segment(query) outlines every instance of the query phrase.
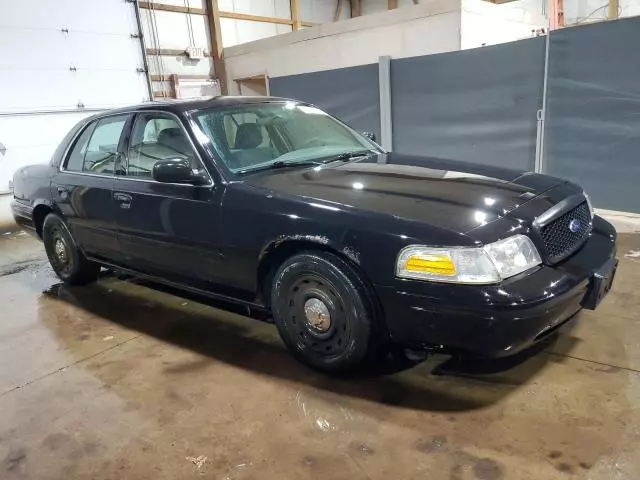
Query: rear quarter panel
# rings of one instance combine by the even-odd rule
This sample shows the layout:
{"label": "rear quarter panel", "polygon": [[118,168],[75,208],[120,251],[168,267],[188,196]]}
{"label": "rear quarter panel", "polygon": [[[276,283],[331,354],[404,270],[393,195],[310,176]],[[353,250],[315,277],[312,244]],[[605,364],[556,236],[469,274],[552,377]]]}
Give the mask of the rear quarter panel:
{"label": "rear quarter panel", "polygon": [[12,211],[16,223],[22,228],[34,234],[36,227],[33,216],[34,210],[40,205],[45,205],[50,208],[54,208],[52,201],[50,188],[51,180],[56,171],[55,168],[48,165],[35,165],[23,167],[15,173],[13,178],[14,196]]}

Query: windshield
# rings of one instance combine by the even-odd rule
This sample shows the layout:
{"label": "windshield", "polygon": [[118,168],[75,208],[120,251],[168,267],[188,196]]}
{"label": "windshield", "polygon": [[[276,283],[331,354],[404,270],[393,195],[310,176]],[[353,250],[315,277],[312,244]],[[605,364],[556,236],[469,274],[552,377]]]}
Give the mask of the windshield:
{"label": "windshield", "polygon": [[366,154],[379,151],[377,145],[352,130],[316,107],[298,104],[294,102],[281,102],[243,105],[224,109],[220,108],[200,111],[195,116],[200,127],[211,141],[216,151],[232,173],[242,173],[274,166],[317,163],[342,155],[360,153]]}

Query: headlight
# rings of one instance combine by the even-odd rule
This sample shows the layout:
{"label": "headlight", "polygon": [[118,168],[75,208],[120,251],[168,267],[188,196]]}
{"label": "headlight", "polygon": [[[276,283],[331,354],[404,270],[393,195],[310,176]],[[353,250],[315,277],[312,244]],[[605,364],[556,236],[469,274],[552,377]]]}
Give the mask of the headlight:
{"label": "headlight", "polygon": [[591,218],[592,220],[594,217],[594,209],[589,196],[585,191],[582,192],[587,202]]}
{"label": "headlight", "polygon": [[516,235],[482,247],[456,248],[439,248],[423,246],[410,246],[403,249],[398,257],[396,268],[397,277],[454,283],[481,284],[496,283],[529,269],[541,263],[540,257],[531,240],[526,235]]}

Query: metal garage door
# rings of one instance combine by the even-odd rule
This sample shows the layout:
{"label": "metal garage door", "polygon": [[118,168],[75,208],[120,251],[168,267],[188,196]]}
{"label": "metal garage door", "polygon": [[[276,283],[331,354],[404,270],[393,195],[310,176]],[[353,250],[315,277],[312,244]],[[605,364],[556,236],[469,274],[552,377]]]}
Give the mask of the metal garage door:
{"label": "metal garage door", "polygon": [[6,192],[14,171],[25,164],[47,162],[57,144],[70,127],[80,119],[99,110],[136,103],[150,99],[144,72],[137,71],[143,67],[142,53],[133,3],[123,0],[22,0],[0,2],[0,193]]}

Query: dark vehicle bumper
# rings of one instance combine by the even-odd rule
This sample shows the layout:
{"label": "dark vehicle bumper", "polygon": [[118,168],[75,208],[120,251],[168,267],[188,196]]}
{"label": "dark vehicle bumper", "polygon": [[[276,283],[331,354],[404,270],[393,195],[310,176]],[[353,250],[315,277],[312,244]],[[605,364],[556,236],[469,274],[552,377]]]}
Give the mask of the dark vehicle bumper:
{"label": "dark vehicle bumper", "polygon": [[610,289],[617,265],[616,254],[616,233],[614,227],[599,217],[595,217],[592,235],[579,251],[559,264],[552,266],[542,266],[532,273],[520,275],[496,285],[475,286],[396,280],[394,285],[376,286],[392,338],[396,341],[410,347],[432,348],[448,352],[468,353],[488,357],[506,356],[527,348],[561,326],[582,308],[594,309]]}
{"label": "dark vehicle bumper", "polygon": [[11,209],[15,221],[20,228],[32,234],[37,236],[36,229],[33,220],[33,207],[27,203],[16,199],[11,202]]}

